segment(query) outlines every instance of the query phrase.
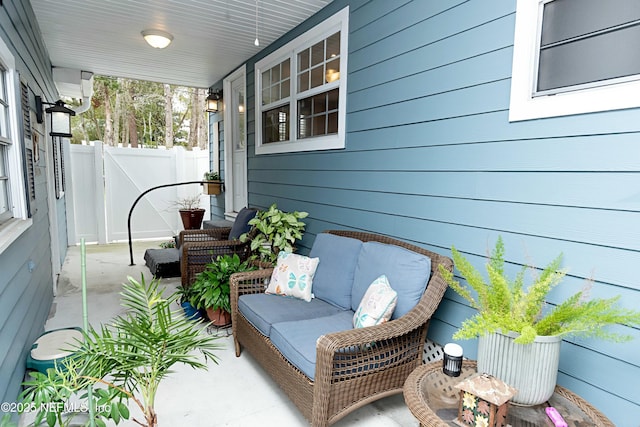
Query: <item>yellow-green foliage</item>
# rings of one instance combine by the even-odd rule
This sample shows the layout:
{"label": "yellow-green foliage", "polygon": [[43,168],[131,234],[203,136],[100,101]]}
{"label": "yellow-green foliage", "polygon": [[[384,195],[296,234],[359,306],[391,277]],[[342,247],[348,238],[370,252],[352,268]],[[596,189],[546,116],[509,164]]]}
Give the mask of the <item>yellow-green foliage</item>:
{"label": "yellow-green foliage", "polygon": [[[499,238],[486,266],[488,282],[462,254],[452,247],[453,260],[457,269],[466,280],[468,287],[464,286],[454,279],[454,274],[441,267],[440,272],[453,290],[469,302],[472,307],[479,311],[476,315],[464,321],[459,331],[454,335],[454,339],[469,339],[499,331],[506,332],[512,331],[521,334],[515,341],[519,343],[530,343],[539,335],[545,336],[556,335],[576,335],[596,337],[617,341],[626,341],[632,337],[607,331],[604,327],[615,323],[634,325],[640,325],[640,312],[617,307],[618,296],[607,299],[584,300],[582,290],[546,313],[542,313],[546,297],[550,290],[561,282],[567,272],[560,270],[562,254],[555,258],[529,286],[525,287],[524,282],[526,266],[511,281],[504,273],[504,245],[502,239]],[[471,290],[476,291],[476,298]]]}

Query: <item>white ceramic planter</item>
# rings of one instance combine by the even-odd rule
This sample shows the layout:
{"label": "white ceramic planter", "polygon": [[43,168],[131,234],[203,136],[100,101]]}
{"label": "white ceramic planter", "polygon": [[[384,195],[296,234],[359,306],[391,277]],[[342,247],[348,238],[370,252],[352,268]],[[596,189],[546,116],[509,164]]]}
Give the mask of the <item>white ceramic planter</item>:
{"label": "white ceramic planter", "polygon": [[555,336],[538,336],[532,344],[515,344],[514,339],[519,335],[510,331],[507,335],[496,333],[479,338],[478,347],[478,372],[487,373],[503,381],[519,391],[512,399],[511,402],[522,405],[537,405],[546,401],[552,396],[556,384],[560,353],[561,337]]}

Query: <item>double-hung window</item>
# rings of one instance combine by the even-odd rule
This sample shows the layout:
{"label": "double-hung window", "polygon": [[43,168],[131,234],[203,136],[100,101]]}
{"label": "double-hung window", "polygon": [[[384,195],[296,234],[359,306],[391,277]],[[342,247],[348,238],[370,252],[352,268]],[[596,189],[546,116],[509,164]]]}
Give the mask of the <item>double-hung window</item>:
{"label": "double-hung window", "polygon": [[636,107],[640,106],[640,56],[637,51],[640,38],[640,2],[636,0],[517,0],[510,116],[510,120],[519,120]]}
{"label": "double-hung window", "polygon": [[0,253],[23,232],[31,225],[31,221],[28,217],[27,198],[24,175],[23,151],[20,139],[20,114],[19,79],[15,70],[15,59],[5,44],[0,39]]}
{"label": "double-hung window", "polygon": [[347,41],[348,37],[348,7],[339,12],[272,53],[255,64],[256,94],[256,154],[263,154],[344,148],[345,142]]}
{"label": "double-hung window", "polygon": [[7,82],[7,69],[0,63],[0,225],[13,217],[12,208],[11,210],[12,203],[11,198],[9,156],[13,142],[11,137],[10,114],[10,100],[8,99]]}

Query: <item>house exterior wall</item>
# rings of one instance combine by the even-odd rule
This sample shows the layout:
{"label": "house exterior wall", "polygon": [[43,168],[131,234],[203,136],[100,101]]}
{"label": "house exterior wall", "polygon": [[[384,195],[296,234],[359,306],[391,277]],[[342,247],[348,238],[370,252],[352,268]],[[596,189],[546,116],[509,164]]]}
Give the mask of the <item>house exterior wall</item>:
{"label": "house exterior wall", "polygon": [[[51,173],[47,167],[47,157],[51,148],[50,137],[44,136],[42,127],[39,145],[39,160],[35,165],[35,200],[31,200],[32,225],[6,249],[0,253],[0,402],[15,402],[24,376],[26,356],[34,340],[41,334],[50,309],[53,296],[53,275],[49,211],[48,178]],[[29,2],[5,0],[0,8],[0,37],[15,57],[16,67],[21,79],[27,83],[30,90],[30,107],[35,110],[35,95],[40,95],[49,100],[58,98],[52,77],[51,66]],[[52,203],[58,214],[59,241],[55,243],[60,249],[60,266],[66,252],[66,227],[65,202],[64,197]],[[31,125],[38,129],[41,125],[37,125],[34,118]]]}
{"label": "house exterior wall", "polygon": [[[640,183],[640,110],[633,109],[512,123],[508,122],[516,1],[389,1],[337,0],[247,62],[249,205],[264,208],[275,202],[284,210],[303,210],[310,213],[300,251],[308,251],[316,234],[326,229],[341,228],[371,231],[410,241],[449,256],[452,244],[483,271],[486,253],[501,235],[507,248],[506,258],[516,272],[524,263],[544,266],[561,252],[570,275],[551,293],[549,302],[556,304],[579,290],[589,281],[593,298],[620,295],[623,307],[640,307],[639,257]],[[255,62],[346,6],[350,5],[346,150],[255,156],[254,66]],[[563,343],[558,382],[584,397],[620,426],[636,425],[640,410],[640,332],[622,325],[615,329],[633,336],[633,342],[621,344],[568,337]],[[432,322],[428,337],[441,344],[448,342],[463,320],[475,312],[453,292],[448,291]],[[465,356],[475,358],[477,341],[464,341]]]}

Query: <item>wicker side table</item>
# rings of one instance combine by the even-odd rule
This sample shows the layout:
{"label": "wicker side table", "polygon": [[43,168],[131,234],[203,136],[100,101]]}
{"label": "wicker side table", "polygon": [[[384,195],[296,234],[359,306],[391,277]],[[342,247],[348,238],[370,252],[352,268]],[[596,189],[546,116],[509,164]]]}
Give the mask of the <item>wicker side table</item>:
{"label": "wicker side table", "polygon": [[[422,365],[414,370],[406,380],[403,391],[405,401],[411,412],[419,421],[421,426],[436,427],[456,426],[452,421],[457,417],[458,409],[458,391],[453,388],[458,383],[476,373],[476,361],[463,361],[461,376],[457,377],[451,377],[444,374],[442,370],[442,361],[437,361]],[[556,407],[570,427],[588,426],[615,427],[613,423],[586,401],[570,391],[560,386],[556,386],[555,393],[549,400],[547,405],[528,407],[510,405],[507,421],[514,427],[527,426],[553,426],[543,409],[548,405]]]}

